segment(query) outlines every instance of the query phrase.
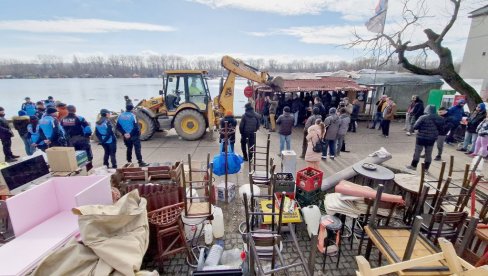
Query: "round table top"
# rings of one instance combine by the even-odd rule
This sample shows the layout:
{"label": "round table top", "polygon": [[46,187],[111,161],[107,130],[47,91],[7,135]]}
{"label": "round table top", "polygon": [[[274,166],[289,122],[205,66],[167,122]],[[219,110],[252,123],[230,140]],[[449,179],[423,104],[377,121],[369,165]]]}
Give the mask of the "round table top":
{"label": "round table top", "polygon": [[[420,186],[420,176],[416,175],[406,174],[396,174],[395,177],[394,181],[397,186],[401,189],[407,192],[415,194],[419,194],[418,193]],[[437,192],[436,191],[435,189],[429,189],[428,194],[429,195],[433,195]],[[424,185],[428,184],[424,182]]]}
{"label": "round table top", "polygon": [[375,164],[376,168],[376,170],[369,170],[365,169],[362,167],[363,163],[357,163],[353,165],[353,170],[359,174],[363,176],[371,179],[385,181],[394,179],[395,175],[392,171],[382,166]]}

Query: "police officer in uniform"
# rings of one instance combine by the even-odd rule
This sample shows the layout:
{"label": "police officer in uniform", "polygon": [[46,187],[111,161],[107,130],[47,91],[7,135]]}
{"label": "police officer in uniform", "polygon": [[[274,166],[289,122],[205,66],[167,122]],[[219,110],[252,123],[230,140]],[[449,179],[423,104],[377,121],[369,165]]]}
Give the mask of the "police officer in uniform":
{"label": "police officer in uniform", "polygon": [[140,137],[140,130],[137,121],[136,116],[132,112],[134,106],[130,104],[126,106],[126,112],[121,113],[118,118],[117,123],[117,130],[123,135],[124,143],[127,148],[127,155],[126,153],[127,162],[132,163],[132,149],[134,148],[137,159],[140,167],[147,166],[149,165],[142,160]]}
{"label": "police officer in uniform", "polygon": [[100,112],[100,119],[96,122],[95,133],[98,138],[100,144],[104,150],[103,165],[109,167],[109,157],[111,158],[112,168],[117,168],[116,157],[117,142],[113,127],[109,120],[110,112],[106,109],[102,109]]}
{"label": "police officer in uniform", "polygon": [[61,124],[64,129],[68,139],[69,146],[74,147],[76,151],[82,150],[87,153],[88,161],[92,161],[93,156],[90,144],[90,140],[91,131],[90,127],[88,123],[82,116],[76,115],[76,107],[72,105],[67,105],[68,115],[61,120]]}
{"label": "police officer in uniform", "polygon": [[63,129],[56,117],[58,112],[55,107],[48,107],[46,110],[46,114],[39,121],[39,134],[40,136],[39,141],[43,141],[47,147],[58,146],[67,146],[65,134]]}

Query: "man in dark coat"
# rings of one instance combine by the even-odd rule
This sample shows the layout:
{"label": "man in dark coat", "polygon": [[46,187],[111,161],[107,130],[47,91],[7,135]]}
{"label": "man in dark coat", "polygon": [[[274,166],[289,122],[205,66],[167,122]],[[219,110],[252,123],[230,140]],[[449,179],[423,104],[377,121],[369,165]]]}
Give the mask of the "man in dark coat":
{"label": "man in dark coat", "polygon": [[[224,145],[225,133],[223,132],[227,123],[227,133],[228,145],[230,145],[231,151],[234,152],[235,136],[235,132],[237,124],[237,122],[232,112],[231,111],[227,111],[225,115],[225,117],[220,120],[220,128],[222,131],[220,135],[221,150],[223,153],[224,149],[223,147]],[[228,134],[231,133],[230,135]]]}
{"label": "man in dark coat", "polygon": [[322,118],[325,118],[327,114],[326,113],[328,112],[325,108],[323,104],[321,103],[321,99],[319,97],[315,97],[314,102],[313,108],[318,108],[320,111],[320,115],[321,113]]}
{"label": "man in dark coat", "polygon": [[414,104],[409,114],[410,125],[410,129],[408,129],[406,135],[410,136],[414,130],[414,126],[416,122],[424,113],[424,108],[423,101],[416,95],[414,95]]}
{"label": "man in dark coat", "polygon": [[250,104],[245,104],[245,112],[240,122],[239,126],[239,130],[241,134],[241,149],[243,153],[243,157],[245,161],[252,159],[252,154],[250,151],[248,155],[248,148],[252,147],[255,143],[255,134],[259,127],[260,126],[259,121],[259,116],[254,111],[254,110]]}
{"label": "man in dark coat", "polygon": [[[465,135],[463,144],[461,148],[457,149],[459,151],[467,152],[468,155],[474,152],[474,148],[477,137],[478,136],[476,130],[479,124],[485,119],[486,115],[486,106],[484,103],[480,103],[476,108],[476,110],[471,114],[467,120]],[[471,145],[469,152],[468,150],[468,146]]]}
{"label": "man in dark coat", "polygon": [[0,107],[0,139],[2,142],[3,150],[5,157],[5,162],[13,162],[18,161],[15,159],[20,157],[12,154],[11,147],[12,143],[11,139],[14,135],[10,127],[8,122],[5,118],[5,111],[3,107]]}
{"label": "man in dark coat", "polygon": [[290,108],[288,107],[284,107],[284,114],[280,115],[277,121],[278,126],[279,124],[280,144],[280,151],[279,155],[281,155],[281,153],[285,148],[285,143],[286,145],[286,150],[291,150],[291,136],[294,122],[294,118],[293,117],[290,113]]}
{"label": "man in dark coat", "polygon": [[429,168],[432,161],[432,153],[434,144],[438,138],[439,132],[442,129],[444,122],[436,113],[436,109],[434,105],[428,105],[425,109],[425,115],[422,115],[416,122],[414,126],[414,130],[419,130],[416,139],[416,143],[415,150],[412,161],[410,165],[405,168],[415,170],[419,162],[422,150],[425,148],[425,169],[427,172]]}

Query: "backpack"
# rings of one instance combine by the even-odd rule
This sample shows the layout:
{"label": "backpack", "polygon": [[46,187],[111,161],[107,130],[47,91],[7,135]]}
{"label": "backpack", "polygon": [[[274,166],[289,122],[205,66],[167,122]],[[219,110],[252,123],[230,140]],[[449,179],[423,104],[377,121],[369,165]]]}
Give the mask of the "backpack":
{"label": "backpack", "polygon": [[321,136],[317,135],[319,139],[318,143],[314,144],[313,141],[314,140],[311,140],[313,148],[313,152],[320,153],[321,153],[323,149],[323,145],[320,141],[320,137]]}

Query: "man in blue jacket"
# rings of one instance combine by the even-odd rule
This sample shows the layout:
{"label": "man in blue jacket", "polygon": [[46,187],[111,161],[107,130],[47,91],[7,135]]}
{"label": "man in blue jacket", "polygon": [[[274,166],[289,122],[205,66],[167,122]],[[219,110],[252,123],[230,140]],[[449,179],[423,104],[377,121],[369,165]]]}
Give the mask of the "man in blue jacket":
{"label": "man in blue jacket", "polygon": [[67,146],[67,143],[64,131],[62,127],[57,119],[57,109],[53,107],[49,107],[46,109],[46,113],[44,117],[38,121],[39,127],[40,141],[44,141],[47,147],[58,146]]}
{"label": "man in blue jacket", "polygon": [[30,97],[26,97],[24,102],[21,107],[21,110],[27,113],[28,116],[32,116],[36,114],[36,104],[31,101]]}
{"label": "man in blue jacket", "polygon": [[464,114],[464,109],[465,101],[466,100],[462,99],[458,101],[457,105],[453,106],[448,109],[447,116],[446,116],[448,121],[449,120],[452,125],[452,126],[446,139],[446,143],[449,144],[455,142],[454,135],[456,130],[459,126],[461,122],[462,118]]}
{"label": "man in blue jacket", "polygon": [[119,132],[123,135],[124,143],[127,148],[127,155],[126,153],[127,162],[132,163],[132,149],[134,148],[137,159],[140,167],[147,166],[149,165],[142,160],[140,137],[140,130],[137,121],[136,116],[132,112],[134,106],[130,104],[126,106],[126,111],[119,115],[117,122],[117,128]]}

